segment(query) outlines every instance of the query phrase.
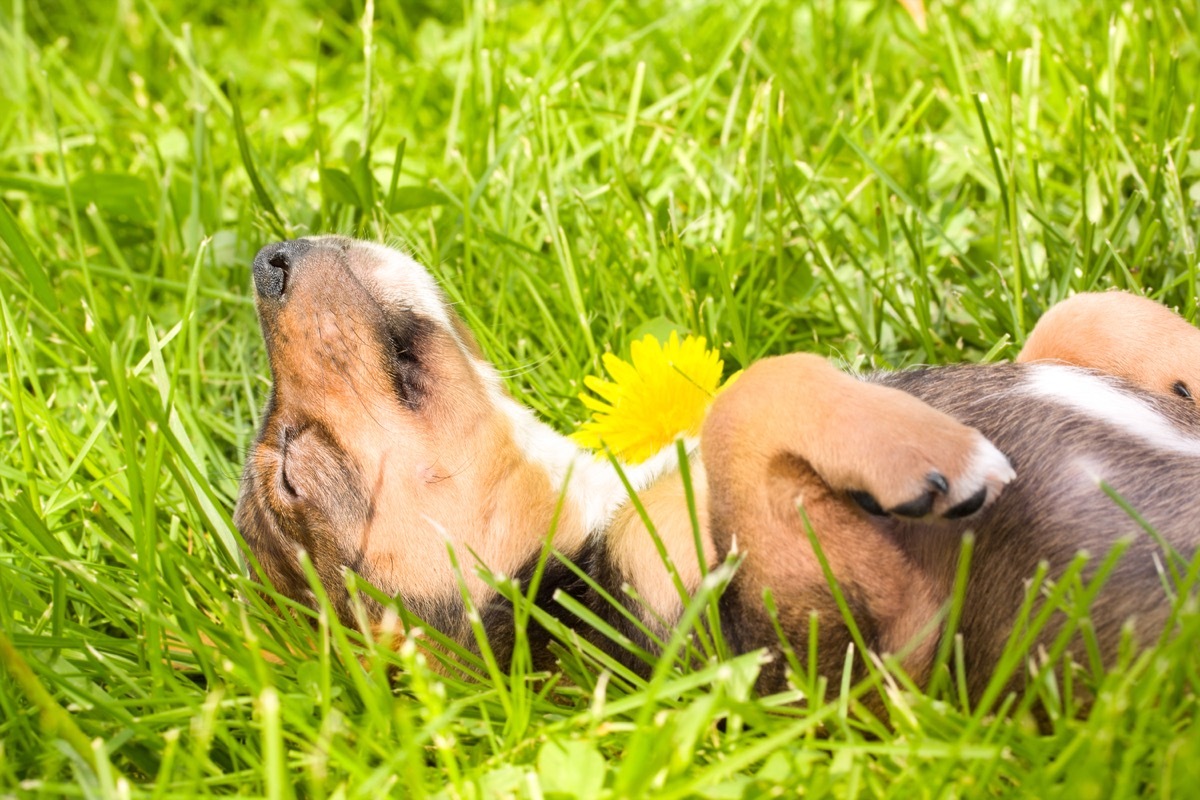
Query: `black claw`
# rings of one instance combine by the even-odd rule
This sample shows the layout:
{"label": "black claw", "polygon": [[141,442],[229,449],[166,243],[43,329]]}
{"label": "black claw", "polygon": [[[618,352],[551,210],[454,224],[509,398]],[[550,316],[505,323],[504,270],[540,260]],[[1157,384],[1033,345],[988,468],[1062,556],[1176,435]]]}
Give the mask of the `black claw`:
{"label": "black claw", "polygon": [[934,494],[930,492],[919,497],[897,506],[889,510],[889,513],[902,517],[919,518],[928,515],[932,509],[934,501]]}
{"label": "black claw", "polygon": [[866,491],[858,490],[853,490],[848,493],[852,499],[864,510],[868,513],[875,516],[886,516],[886,513],[875,498]]}
{"label": "black claw", "polygon": [[933,470],[927,476],[927,482],[935,491],[944,495],[949,492],[949,484],[946,478],[939,471]]}
{"label": "black claw", "polygon": [[949,509],[943,516],[947,519],[959,519],[975,513],[983,506],[986,501],[988,494],[988,490],[986,486],[978,491],[968,499]]}

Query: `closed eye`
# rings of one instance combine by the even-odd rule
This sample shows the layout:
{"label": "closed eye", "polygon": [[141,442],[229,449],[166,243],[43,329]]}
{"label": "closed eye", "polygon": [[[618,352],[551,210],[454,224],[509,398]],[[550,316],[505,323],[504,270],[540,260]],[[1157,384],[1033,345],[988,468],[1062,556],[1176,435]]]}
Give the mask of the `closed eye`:
{"label": "closed eye", "polygon": [[1178,381],[1173,384],[1172,389],[1174,393],[1182,398],[1190,400],[1194,398],[1186,384],[1181,381]]}
{"label": "closed eye", "polygon": [[411,339],[403,336],[394,331],[390,335],[391,356],[398,362],[415,364],[418,360]]}

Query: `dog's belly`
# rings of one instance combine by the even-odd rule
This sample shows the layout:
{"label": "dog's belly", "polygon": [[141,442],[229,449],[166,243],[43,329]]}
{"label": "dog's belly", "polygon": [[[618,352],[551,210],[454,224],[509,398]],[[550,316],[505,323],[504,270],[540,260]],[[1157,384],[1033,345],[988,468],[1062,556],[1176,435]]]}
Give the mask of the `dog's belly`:
{"label": "dog's belly", "polygon": [[[919,567],[936,580],[948,597],[951,591],[964,533],[971,530],[976,536],[961,626],[970,675],[985,677],[992,671],[1025,597],[1029,580],[1045,562],[1049,579],[1054,581],[1081,551],[1092,557],[1083,573],[1087,582],[1120,539],[1127,540],[1127,548],[1089,611],[1103,653],[1115,653],[1122,626],[1131,618],[1142,641],[1160,634],[1172,603],[1163,582],[1170,586],[1172,565],[1184,574],[1200,543],[1200,414],[1192,400],[1144,393],[1117,379],[1069,367],[1007,364],[929,369],[874,375],[870,379],[907,392],[983,432],[1010,459],[1018,475],[992,507],[963,523],[895,523],[895,536]],[[1041,640],[1051,640],[1066,619],[1058,614]],[[1119,495],[1155,533],[1122,508],[1109,492]]]}

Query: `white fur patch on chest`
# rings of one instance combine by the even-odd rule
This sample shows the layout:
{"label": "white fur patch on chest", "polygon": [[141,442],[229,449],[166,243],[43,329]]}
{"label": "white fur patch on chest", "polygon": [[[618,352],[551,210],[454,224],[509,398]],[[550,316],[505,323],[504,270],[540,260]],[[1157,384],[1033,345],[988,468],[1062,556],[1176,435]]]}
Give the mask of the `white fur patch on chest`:
{"label": "white fur patch on chest", "polygon": [[1200,457],[1200,440],[1188,436],[1150,405],[1139,398],[1124,391],[1116,384],[1100,375],[1070,366],[1046,364],[1031,365],[1023,390],[1029,394],[1077,410],[1137,438],[1156,449]]}
{"label": "white fur patch on chest", "polygon": [[[558,493],[569,479],[566,490],[567,500],[581,512],[584,530],[593,535],[603,532],[619,508],[628,502],[628,494],[620,475],[607,458],[586,451],[536,418],[532,412],[510,397],[496,395],[496,402],[510,422],[514,441],[524,456],[545,469],[553,489]],[[622,465],[622,470],[634,492],[646,489],[662,476],[678,467],[677,451],[674,445],[670,445],[643,463],[636,465]],[[697,448],[698,440],[686,442],[689,455]]]}
{"label": "white fur patch on chest", "polygon": [[[515,445],[524,457],[545,469],[553,491],[560,492],[566,483],[566,500],[580,512],[584,532],[597,536],[607,529],[614,515],[630,499],[620,475],[607,458],[583,450],[572,441],[538,419],[532,411],[504,392],[498,373],[490,364],[471,359],[476,371],[484,383],[493,406],[508,420]],[[672,444],[641,464],[621,466],[625,476],[634,491],[641,491],[678,466],[676,447]],[[694,458],[699,442],[690,438],[686,443],[687,452]]]}

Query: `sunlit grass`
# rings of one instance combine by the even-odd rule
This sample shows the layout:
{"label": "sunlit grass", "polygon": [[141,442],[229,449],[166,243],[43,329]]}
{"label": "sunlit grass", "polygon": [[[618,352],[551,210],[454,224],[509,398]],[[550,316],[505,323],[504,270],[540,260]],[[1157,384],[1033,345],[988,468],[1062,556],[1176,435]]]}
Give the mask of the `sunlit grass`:
{"label": "sunlit grass", "polygon": [[[898,366],[1011,357],[1043,309],[1070,292],[1112,286],[1139,289],[1196,317],[1197,49],[1195,2],[932,2],[923,33],[896,2],[394,3],[165,4],[7,1],[0,9],[0,333],[0,790],[39,797],[231,793],[273,797],[752,797],[801,789],[810,796],[1190,796],[1200,777],[1200,739],[1194,732],[1198,614],[1184,592],[1175,633],[1150,652],[1127,651],[1109,674],[1088,667],[1062,682],[1048,669],[1025,696],[993,692],[976,708],[961,699],[952,639],[930,694],[915,691],[885,662],[860,686],[824,686],[792,651],[795,693],[754,698],[757,653],[724,660],[706,631],[724,568],[694,601],[685,625],[644,680],[524,600],[530,587],[497,586],[528,616],[557,631],[561,676],[530,675],[520,639],[512,671],[445,642],[435,649],[368,643],[356,632],[248,587],[230,519],[239,470],[269,384],[250,295],[249,261],[259,246],[277,237],[335,230],[401,245],[432,268],[520,398],[565,432],[586,413],[576,398],[608,349],[623,353],[641,333],[679,327],[719,345],[729,373],[768,353],[806,349],[852,365]],[[1051,585],[1031,579],[1084,628],[1088,587],[1068,576]],[[1030,627],[1019,628],[999,672],[1028,669]],[[891,728],[859,709],[861,697],[883,691]],[[458,663],[454,677],[439,677],[424,663],[439,654]],[[1042,732],[1030,719],[1034,703],[1051,712]],[[1096,701],[1086,718],[1074,713],[1088,691]]]}

